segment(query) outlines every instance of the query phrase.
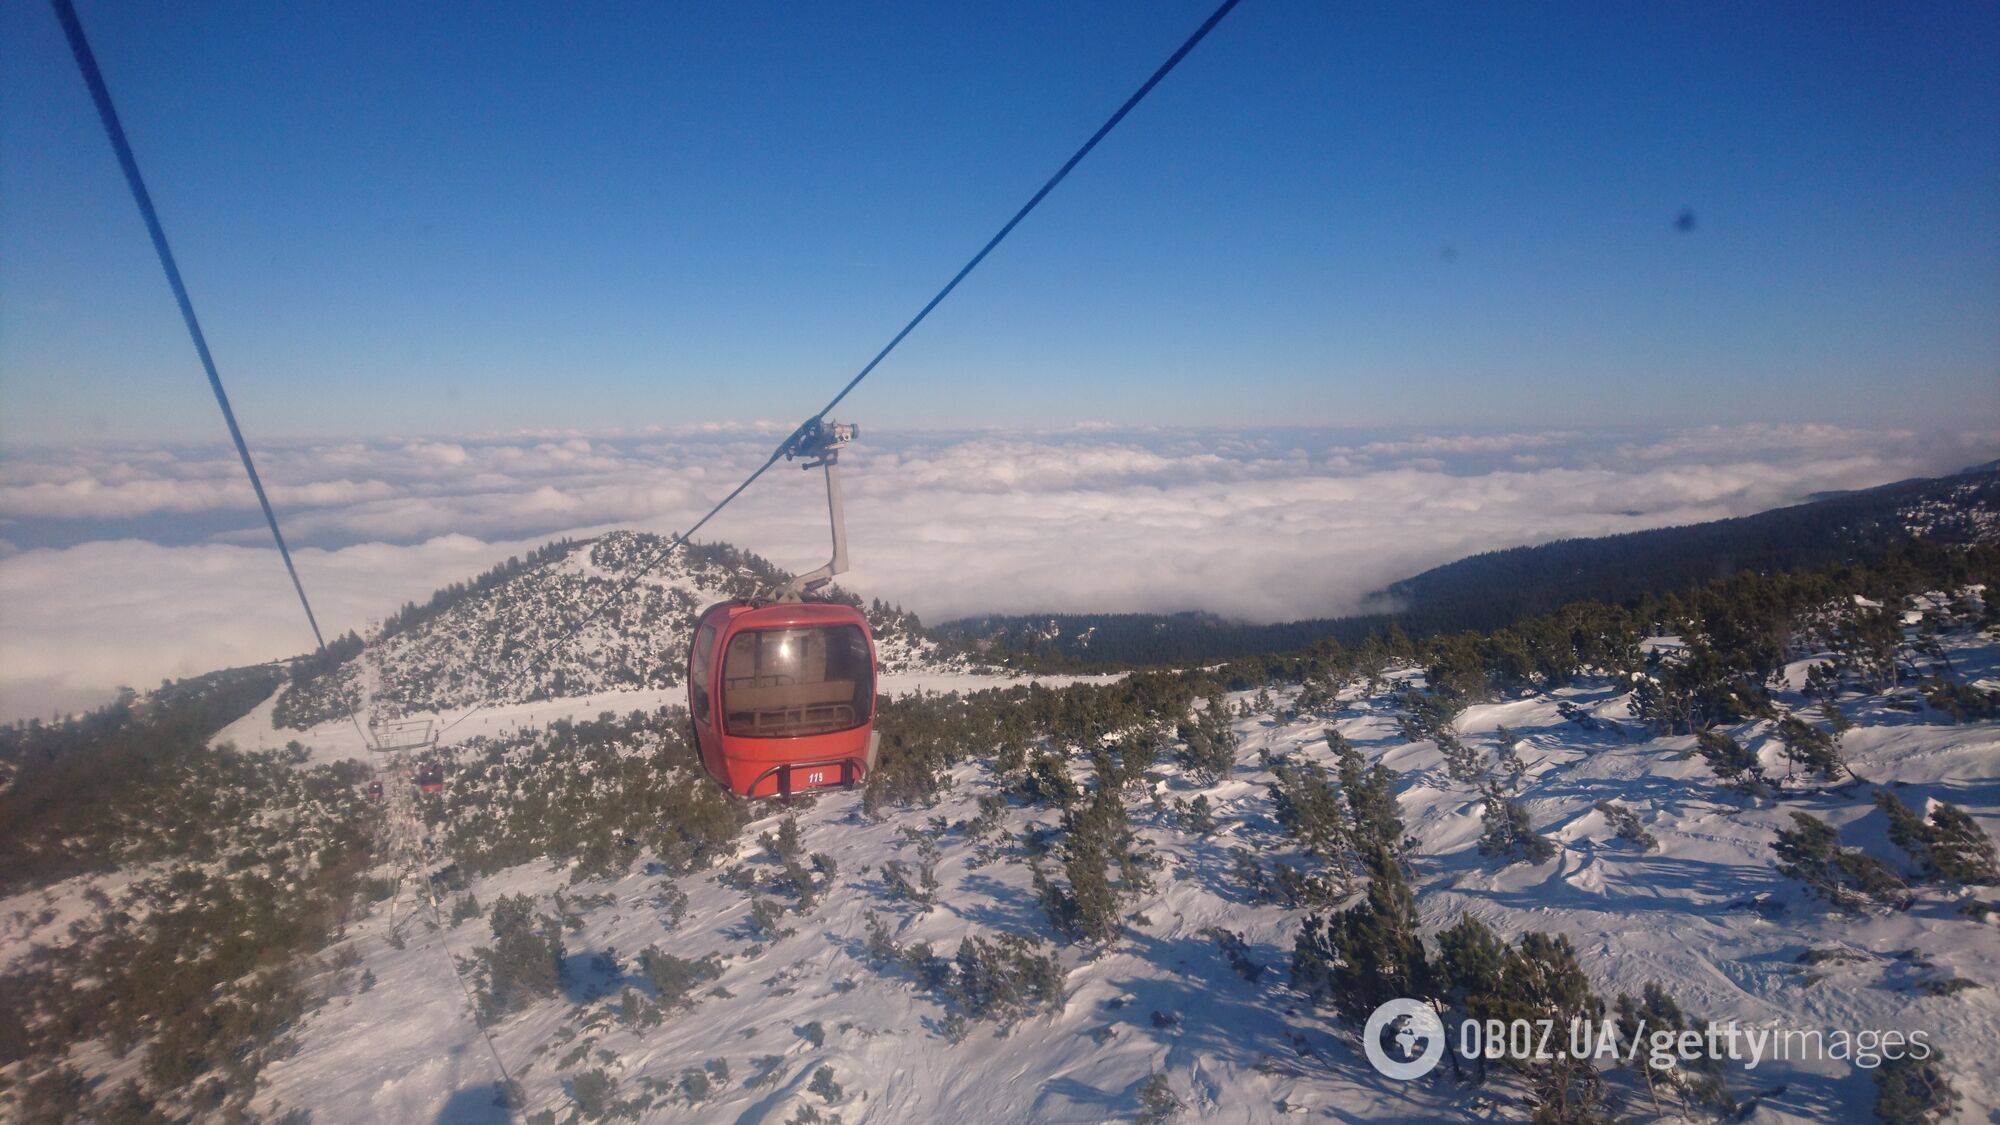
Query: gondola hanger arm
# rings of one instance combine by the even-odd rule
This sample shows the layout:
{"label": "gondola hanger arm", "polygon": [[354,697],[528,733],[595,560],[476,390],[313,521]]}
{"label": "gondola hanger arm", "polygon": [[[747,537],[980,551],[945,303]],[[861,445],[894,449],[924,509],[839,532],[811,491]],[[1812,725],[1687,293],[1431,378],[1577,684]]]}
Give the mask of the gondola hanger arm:
{"label": "gondola hanger arm", "polygon": [[787,460],[803,459],[802,471],[821,467],[825,475],[833,555],[828,563],[813,571],[799,575],[778,590],[774,600],[797,603],[805,593],[814,592],[830,584],[833,578],[847,570],[843,496],[838,468],[839,449],[858,438],[858,426],[815,417],[800,428],[786,443],[783,453]]}

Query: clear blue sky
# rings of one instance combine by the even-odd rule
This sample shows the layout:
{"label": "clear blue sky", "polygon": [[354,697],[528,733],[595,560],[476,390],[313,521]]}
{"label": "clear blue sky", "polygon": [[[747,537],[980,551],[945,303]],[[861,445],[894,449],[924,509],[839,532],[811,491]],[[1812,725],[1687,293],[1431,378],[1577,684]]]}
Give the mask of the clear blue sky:
{"label": "clear blue sky", "polygon": [[[1993,4],[1349,4],[1247,0],[860,392],[847,413],[879,426],[952,427],[1076,422],[1481,426],[1697,423],[1741,418],[2000,425],[2000,9]],[[82,0],[82,13],[251,438],[621,425],[803,416],[849,376],[1208,12],[1208,0],[1118,4],[124,4]],[[221,429],[149,246],[50,11],[28,0],[0,6],[0,443],[219,439]]]}

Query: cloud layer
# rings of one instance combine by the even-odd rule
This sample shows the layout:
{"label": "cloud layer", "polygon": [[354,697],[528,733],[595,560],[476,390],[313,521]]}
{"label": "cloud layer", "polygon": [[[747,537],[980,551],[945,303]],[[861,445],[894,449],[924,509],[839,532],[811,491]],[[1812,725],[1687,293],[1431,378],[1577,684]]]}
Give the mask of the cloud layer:
{"label": "cloud layer", "polygon": [[[1387,582],[1478,550],[1746,514],[1826,491],[1948,471],[1995,455],[2000,433],[1926,434],[1819,426],[1748,425],[1651,434],[1358,434],[1335,432],[1123,431],[1090,425],[1056,433],[869,435],[844,458],[853,569],[843,582],[861,594],[899,602],[932,620],[980,612],[1203,609],[1259,622],[1353,611]],[[225,449],[44,450],[0,460],[0,720],[92,703],[114,688],[305,651],[312,641],[233,456]],[[765,457],[787,426],[763,424],[624,435],[550,435],[321,444],[263,450],[259,460],[324,626],[352,629],[554,534],[628,525],[669,532],[695,517]],[[819,477],[782,463],[705,531],[800,570],[819,564],[827,551]]]}

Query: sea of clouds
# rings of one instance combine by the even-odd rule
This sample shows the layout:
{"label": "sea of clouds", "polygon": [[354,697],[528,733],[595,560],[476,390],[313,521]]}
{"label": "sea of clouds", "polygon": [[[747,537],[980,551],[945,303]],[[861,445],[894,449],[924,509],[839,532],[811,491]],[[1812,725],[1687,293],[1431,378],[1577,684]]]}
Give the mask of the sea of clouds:
{"label": "sea of clouds", "polygon": [[[1291,430],[1130,430],[1091,424],[1053,432],[869,433],[843,457],[852,563],[843,585],[938,620],[983,612],[1201,610],[1261,622],[1360,610],[1388,582],[1480,550],[1749,514],[1825,492],[1943,473],[1996,456],[2000,432],[1933,433],[1757,423],[1669,432],[1379,433]],[[313,641],[232,449],[207,447],[20,449],[0,455],[0,721],[88,706],[129,685],[299,654]],[[789,427],[772,422],[610,434],[542,434],[298,444],[259,449],[259,465],[328,634],[354,629],[551,537],[625,527],[671,532],[697,516],[765,458]],[[782,463],[704,531],[797,570],[823,563],[827,547],[820,477]]]}

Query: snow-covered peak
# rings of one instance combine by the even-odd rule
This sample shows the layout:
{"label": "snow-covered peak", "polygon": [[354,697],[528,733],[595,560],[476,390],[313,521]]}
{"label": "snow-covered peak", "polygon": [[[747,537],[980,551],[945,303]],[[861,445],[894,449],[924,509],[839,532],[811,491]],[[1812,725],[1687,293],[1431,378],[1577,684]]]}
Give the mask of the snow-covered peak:
{"label": "snow-covered peak", "polygon": [[[553,544],[532,554],[528,564],[512,561],[479,578],[442,590],[427,605],[406,607],[356,656],[332,671],[294,679],[275,701],[274,722],[297,730],[344,718],[353,709],[375,721],[494,703],[513,703],[675,687],[680,684],[694,622],[708,605],[782,583],[789,576],[760,558],[721,544],[698,544],[668,553],[669,540],[647,533],[618,531],[587,541]],[[911,617],[878,601],[863,607],[877,636],[883,669],[892,672],[926,671],[943,663]]]}

